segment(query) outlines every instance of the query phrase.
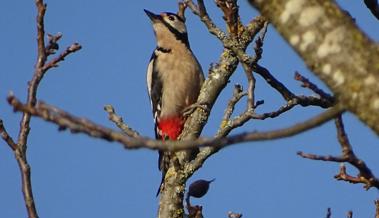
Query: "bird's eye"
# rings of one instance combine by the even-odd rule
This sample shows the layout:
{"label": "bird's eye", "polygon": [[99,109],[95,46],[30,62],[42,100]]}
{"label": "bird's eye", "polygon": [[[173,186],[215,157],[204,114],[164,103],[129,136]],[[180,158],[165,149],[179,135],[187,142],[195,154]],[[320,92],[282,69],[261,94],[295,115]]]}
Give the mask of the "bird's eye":
{"label": "bird's eye", "polygon": [[167,17],[170,19],[168,20],[174,21],[176,19],[174,18],[176,17],[172,16]]}

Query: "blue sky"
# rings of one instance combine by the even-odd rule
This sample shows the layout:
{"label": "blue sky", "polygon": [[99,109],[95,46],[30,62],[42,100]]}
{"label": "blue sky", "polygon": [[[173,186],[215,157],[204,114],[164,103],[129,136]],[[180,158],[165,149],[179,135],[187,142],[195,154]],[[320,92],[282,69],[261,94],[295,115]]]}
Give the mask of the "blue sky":
{"label": "blue sky", "polygon": [[[81,51],[68,57],[59,67],[48,72],[40,86],[38,98],[76,115],[85,117],[109,127],[113,127],[102,108],[106,104],[112,104],[129,125],[144,135],[153,137],[152,117],[145,85],[145,72],[155,41],[151,25],[143,11],[144,7],[154,12],[177,11],[177,1],[160,1],[154,4],[146,0],[129,2],[116,0],[104,1],[73,0],[57,1],[47,1],[46,32],[53,33],[62,32],[61,49],[77,41],[84,47]],[[297,151],[336,155],[340,153],[333,122],[293,138],[268,142],[246,143],[226,148],[209,159],[203,168],[189,180],[217,178],[205,197],[193,202],[202,205],[205,217],[225,217],[228,210],[242,213],[247,217],[325,217],[327,207],[332,207],[333,217],[344,217],[347,210],[353,210],[356,217],[373,217],[374,209],[373,200],[379,197],[377,190],[364,191],[361,185],[352,185],[332,179],[338,171],[338,164],[313,161],[302,159],[296,155]],[[28,157],[32,170],[32,180],[39,217],[61,218],[66,217],[155,217],[159,200],[154,196],[160,180],[160,173],[157,168],[157,153],[146,149],[127,151],[117,144],[90,138],[84,135],[73,135],[68,132],[58,132],[55,125],[33,118],[29,138]],[[8,92],[12,90],[18,98],[25,99],[27,83],[31,78],[36,57],[35,9],[33,1],[4,1],[0,10],[0,58],[1,62],[0,83],[0,115],[11,135],[16,138],[21,114],[15,114],[5,100]],[[270,26],[267,34],[261,64],[267,67],[281,81],[297,94],[312,94],[293,79],[294,72],[298,71],[325,88],[323,84],[308,71],[302,61]],[[0,217],[9,218],[26,217],[20,186],[20,175],[14,156],[4,142],[0,142]],[[187,27],[192,48],[206,73],[211,63],[216,62],[222,48],[221,43],[209,34],[197,17],[187,11]],[[365,160],[375,174],[379,175],[378,138],[352,115],[344,115],[346,128],[357,155]],[[318,108],[297,108],[276,119],[261,121],[252,121],[235,132],[272,129],[286,126],[320,113]],[[337,1],[355,17],[358,25],[375,40],[379,40],[379,24],[360,1]],[[234,83],[246,84],[243,71],[239,68],[233,76],[230,83],[217,101],[203,135],[212,136],[216,131]],[[257,78],[257,99],[264,99],[265,103],[258,112],[265,112],[274,110],[284,103],[280,96],[269,88],[262,79]],[[240,9],[243,22],[247,22],[258,13],[244,1],[240,1]],[[208,3],[208,9],[215,22],[223,28],[221,14],[213,3]],[[245,104],[243,100],[236,112],[243,110]],[[354,175],[356,171],[349,166],[347,170]]]}

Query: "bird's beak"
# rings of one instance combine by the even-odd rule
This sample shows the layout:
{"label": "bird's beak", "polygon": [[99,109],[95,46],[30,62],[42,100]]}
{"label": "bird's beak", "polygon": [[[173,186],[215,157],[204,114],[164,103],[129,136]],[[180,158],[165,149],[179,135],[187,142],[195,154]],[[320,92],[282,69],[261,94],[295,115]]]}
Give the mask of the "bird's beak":
{"label": "bird's beak", "polygon": [[144,11],[150,19],[153,23],[154,22],[161,19],[161,16],[159,15],[157,15],[145,9],[144,10]]}

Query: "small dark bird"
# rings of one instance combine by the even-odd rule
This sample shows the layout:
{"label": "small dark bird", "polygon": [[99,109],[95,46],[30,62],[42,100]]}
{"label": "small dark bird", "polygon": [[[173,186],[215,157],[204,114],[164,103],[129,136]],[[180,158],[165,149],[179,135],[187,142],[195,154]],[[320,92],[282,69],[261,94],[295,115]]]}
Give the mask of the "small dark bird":
{"label": "small dark bird", "polygon": [[204,196],[207,192],[209,188],[209,184],[214,181],[216,180],[214,179],[208,181],[206,180],[198,180],[192,183],[189,187],[188,196],[194,197],[196,198],[200,198]]}

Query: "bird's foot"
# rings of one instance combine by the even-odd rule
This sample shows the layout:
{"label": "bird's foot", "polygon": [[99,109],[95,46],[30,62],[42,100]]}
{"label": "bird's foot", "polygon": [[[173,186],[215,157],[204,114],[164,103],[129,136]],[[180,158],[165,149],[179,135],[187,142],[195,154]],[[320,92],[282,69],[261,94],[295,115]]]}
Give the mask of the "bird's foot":
{"label": "bird's foot", "polygon": [[193,113],[197,108],[199,108],[203,110],[208,112],[209,110],[209,108],[207,104],[205,103],[195,103],[191,105],[190,105],[183,110],[182,115],[185,117],[187,117]]}

